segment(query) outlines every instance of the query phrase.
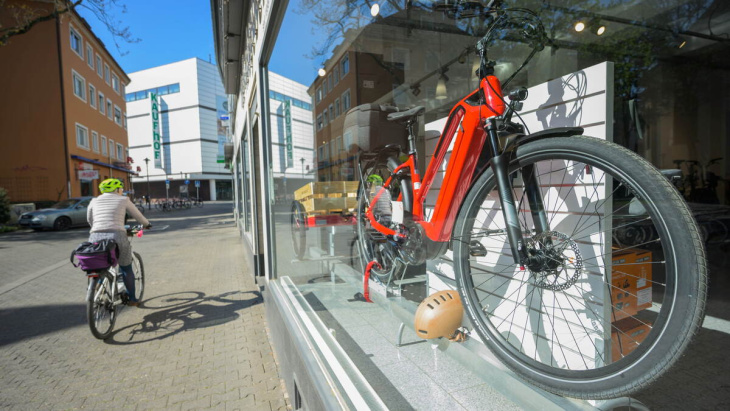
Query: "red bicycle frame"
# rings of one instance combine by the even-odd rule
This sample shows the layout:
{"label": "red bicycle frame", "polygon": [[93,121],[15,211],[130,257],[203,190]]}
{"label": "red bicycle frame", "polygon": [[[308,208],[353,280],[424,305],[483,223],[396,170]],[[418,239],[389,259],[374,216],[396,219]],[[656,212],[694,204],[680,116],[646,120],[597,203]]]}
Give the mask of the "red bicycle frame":
{"label": "red bicycle frame", "polygon": [[[411,150],[408,160],[398,166],[384,183],[380,191],[373,197],[372,204],[376,203],[391,183],[397,174],[407,171],[411,178],[413,197],[412,213],[414,221],[423,226],[427,237],[434,242],[444,242],[449,241],[459,209],[472,184],[472,178],[487,137],[484,120],[504,114],[505,106],[499,81],[495,76],[490,75],[482,79],[479,88],[456,104],[450,113],[448,119],[422,181],[417,171],[415,150]],[[454,145],[431,218],[427,222],[424,213],[424,203],[435,178],[442,166],[453,140]],[[397,232],[377,222],[370,207],[366,213],[367,217],[373,228],[385,235],[399,236]],[[475,93],[483,92],[484,99],[475,98]]]}

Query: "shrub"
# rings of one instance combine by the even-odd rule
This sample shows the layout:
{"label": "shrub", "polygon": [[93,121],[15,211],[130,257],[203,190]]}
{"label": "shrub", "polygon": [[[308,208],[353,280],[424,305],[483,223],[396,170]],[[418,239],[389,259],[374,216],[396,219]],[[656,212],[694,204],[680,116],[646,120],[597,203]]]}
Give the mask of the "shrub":
{"label": "shrub", "polygon": [[7,192],[4,188],[0,188],[0,224],[4,224],[9,221],[11,216],[10,211],[10,202],[8,197]]}

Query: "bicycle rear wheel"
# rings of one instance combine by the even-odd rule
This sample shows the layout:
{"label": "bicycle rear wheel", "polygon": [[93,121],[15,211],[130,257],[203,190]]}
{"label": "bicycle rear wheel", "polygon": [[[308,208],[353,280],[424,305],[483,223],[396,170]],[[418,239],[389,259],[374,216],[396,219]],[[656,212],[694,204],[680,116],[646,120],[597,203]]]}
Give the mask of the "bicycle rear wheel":
{"label": "bicycle rear wheel", "polygon": [[[490,169],[481,175],[466,198],[454,229],[454,257],[457,282],[466,310],[479,336],[506,365],[535,385],[561,395],[590,399],[610,398],[634,393],[659,377],[679,358],[700,326],[703,317],[707,284],[704,248],[692,214],[673,186],[652,166],[632,152],[613,144],[590,137],[549,138],[519,146],[511,155],[509,174],[523,236],[521,244],[533,258],[524,268],[515,265],[507,238],[494,176]],[[536,231],[524,183],[534,178],[542,197],[549,228],[540,234]]]}
{"label": "bicycle rear wheel", "polygon": [[87,298],[87,318],[92,335],[98,339],[104,339],[108,338],[112,331],[116,320],[116,314],[117,312],[112,293],[112,287],[111,276],[106,272],[91,281],[95,282],[91,285],[91,291]]}
{"label": "bicycle rear wheel", "polygon": [[143,262],[141,257],[138,253],[133,251],[133,268],[135,275],[135,287],[136,297],[139,302],[142,302],[144,294],[145,288],[145,278],[144,267]]}

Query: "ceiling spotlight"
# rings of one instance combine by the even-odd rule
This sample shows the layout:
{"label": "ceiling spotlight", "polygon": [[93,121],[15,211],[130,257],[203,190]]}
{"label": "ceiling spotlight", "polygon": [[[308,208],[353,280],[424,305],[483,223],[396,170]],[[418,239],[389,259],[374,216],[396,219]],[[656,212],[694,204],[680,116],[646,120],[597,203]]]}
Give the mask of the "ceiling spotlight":
{"label": "ceiling spotlight", "polygon": [[596,29],[595,34],[599,36],[605,33],[606,27],[603,25],[599,25]]}
{"label": "ceiling spotlight", "polygon": [[577,32],[582,32],[585,28],[586,27],[584,22],[580,21],[577,21],[574,26],[574,30]]}
{"label": "ceiling spotlight", "polygon": [[436,94],[435,98],[438,100],[443,100],[447,98],[447,94],[446,83],[449,80],[444,71],[439,78],[437,83],[436,90]]}
{"label": "ceiling spotlight", "polygon": [[318,75],[321,77],[324,77],[326,74],[326,70],[324,68],[320,68],[318,71]]}
{"label": "ceiling spotlight", "polygon": [[376,17],[379,13],[380,9],[380,7],[378,3],[374,3],[371,7],[370,12],[372,17]]}
{"label": "ceiling spotlight", "polygon": [[686,45],[687,41],[686,40],[682,40],[680,44],[679,43],[678,48],[682,49],[680,48],[682,48]]}

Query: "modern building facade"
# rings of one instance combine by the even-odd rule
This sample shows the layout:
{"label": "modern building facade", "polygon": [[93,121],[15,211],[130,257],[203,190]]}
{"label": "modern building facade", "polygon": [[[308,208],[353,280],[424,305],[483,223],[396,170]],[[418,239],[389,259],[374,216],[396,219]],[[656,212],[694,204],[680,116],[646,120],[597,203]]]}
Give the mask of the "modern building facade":
{"label": "modern building facade", "polygon": [[[290,79],[271,72],[269,78],[270,83],[269,98],[269,103],[272,128],[272,155],[273,175],[275,186],[282,188],[281,192],[290,193],[289,187],[299,187],[313,178],[314,153],[313,144],[312,103],[305,86]],[[281,200],[292,199],[285,195],[277,197]]]}
{"label": "modern building facade", "polygon": [[149,194],[151,198],[190,196],[199,196],[205,200],[224,200],[232,198],[231,173],[226,164],[224,152],[228,137],[228,100],[224,92],[217,67],[196,57],[181,61],[139,71],[130,74],[131,81],[125,95],[128,107],[128,121],[130,145],[130,157],[138,175],[133,181],[136,197]]}
{"label": "modern building facade", "polygon": [[[425,264],[418,276],[372,289],[374,305],[362,299],[364,267],[356,247],[357,237],[345,214],[309,215],[304,229],[299,218],[276,207],[276,201],[295,187],[276,185],[275,123],[269,95],[273,83],[269,65],[273,54],[287,52],[296,42],[278,35],[286,13],[293,12],[291,2],[272,0],[247,2],[212,0],[216,52],[225,91],[231,98],[234,178],[237,192],[235,212],[253,274],[264,287],[267,318],[282,377],[295,409],[433,409],[458,405],[466,409],[484,409],[489,403],[524,409],[580,409],[603,406],[557,397],[522,381],[503,368],[474,333],[461,345],[441,339],[427,344],[413,333],[414,313],[427,292],[456,287],[449,254]],[[512,89],[523,86],[532,90],[523,114],[532,131],[561,126],[582,127],[587,135],[604,137],[631,150],[659,168],[682,168],[685,199],[698,203],[696,218],[702,222],[711,267],[725,267],[726,233],[730,147],[729,116],[728,83],[728,42],[724,34],[730,26],[730,9],[720,0],[701,3],[683,0],[653,2],[533,1],[504,1],[504,7],[528,7],[539,15],[553,41],[514,77],[510,77],[533,48],[517,37],[500,37],[490,49],[490,58],[496,59],[495,74]],[[346,137],[350,119],[360,106],[425,107],[416,144],[421,168],[430,160],[451,107],[476,89],[474,47],[490,21],[476,2],[403,3],[379,2],[379,11],[369,3],[324,1],[311,8],[316,17],[310,28],[324,35],[331,46],[324,55],[324,77],[312,72],[308,92],[312,97],[316,164],[314,178],[320,183],[336,183],[351,179],[343,160],[355,153],[340,154],[349,141],[366,152],[378,144]],[[691,407],[684,388],[690,384],[699,395],[711,394],[691,377],[670,383],[682,406]],[[651,401],[653,394],[649,387],[630,400]],[[362,128],[378,127],[381,119],[371,118]],[[304,256],[292,250],[304,240]],[[438,178],[431,190],[440,190]],[[379,144],[389,139],[381,134]]]}
{"label": "modern building facade", "polygon": [[[0,105],[0,138],[2,142],[0,153],[0,187],[6,188],[13,202],[52,201],[74,196],[99,194],[97,184],[106,178],[115,177],[128,184],[132,171],[128,164],[128,150],[125,91],[129,78],[91,29],[87,22],[73,10],[51,20],[39,23],[26,33],[11,38],[8,45],[0,46],[0,86],[3,90]],[[13,24],[9,12],[0,14],[4,26]],[[49,3],[41,2],[22,2],[44,9]],[[6,2],[2,7],[10,7],[14,2]]]}

